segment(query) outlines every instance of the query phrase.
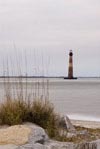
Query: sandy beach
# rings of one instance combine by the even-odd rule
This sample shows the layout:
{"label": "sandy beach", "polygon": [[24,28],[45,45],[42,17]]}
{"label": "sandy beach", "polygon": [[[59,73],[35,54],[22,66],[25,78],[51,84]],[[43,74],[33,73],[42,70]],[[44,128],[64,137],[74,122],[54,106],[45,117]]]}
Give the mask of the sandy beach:
{"label": "sandy beach", "polygon": [[76,126],[86,127],[87,128],[91,128],[95,129],[100,128],[100,122],[95,121],[91,121],[79,120],[71,120],[72,124]]}

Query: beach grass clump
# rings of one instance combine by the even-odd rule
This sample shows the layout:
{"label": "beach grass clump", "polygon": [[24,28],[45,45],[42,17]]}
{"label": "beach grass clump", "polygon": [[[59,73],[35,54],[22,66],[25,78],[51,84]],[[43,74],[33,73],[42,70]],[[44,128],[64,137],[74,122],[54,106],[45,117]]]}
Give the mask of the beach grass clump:
{"label": "beach grass clump", "polygon": [[5,100],[4,102],[0,104],[0,125],[11,125],[22,124],[25,122],[31,122],[36,124],[45,129],[49,136],[49,137],[54,139],[58,141],[66,142],[70,142],[79,143],[84,141],[84,140],[88,141],[92,141],[100,138],[100,129],[92,129],[80,127],[75,127],[77,131],[78,132],[85,130],[87,130],[88,134],[88,136],[87,137],[79,135],[68,138],[67,135],[67,130],[64,129],[64,130],[59,126],[59,122],[60,116],[55,113],[53,105],[47,100],[39,99],[31,101],[31,102],[19,99],[10,99],[9,97],[9,100]]}
{"label": "beach grass clump", "polygon": [[54,113],[54,109],[52,104],[48,101],[45,101],[45,102],[42,100],[37,100],[33,101],[31,110],[32,112],[33,120],[34,122],[42,127],[46,128],[48,125],[48,121],[49,123],[51,119],[55,117]]}
{"label": "beach grass clump", "polygon": [[9,100],[5,100],[4,102],[0,104],[0,125],[12,125],[21,124],[25,122],[31,122],[36,124],[44,128],[47,132],[50,137],[55,137],[57,133],[57,115],[54,111],[54,108],[52,104],[48,101],[44,101],[40,99],[34,100],[30,102],[28,100],[28,102],[24,100],[14,99],[9,98]]}
{"label": "beach grass clump", "polygon": [[26,119],[29,112],[29,108],[27,104],[26,103],[26,102],[18,100],[14,100],[10,99],[8,100],[7,100],[2,103],[1,102],[0,109],[0,123],[1,125],[5,124],[10,125],[14,125],[23,123]]}
{"label": "beach grass clump", "polygon": [[32,106],[32,110],[33,122],[44,128],[48,133],[50,137],[55,137],[58,129],[57,130],[58,122],[58,115],[55,113],[53,105],[47,100],[46,101],[40,100],[35,100],[34,102],[33,100]]}

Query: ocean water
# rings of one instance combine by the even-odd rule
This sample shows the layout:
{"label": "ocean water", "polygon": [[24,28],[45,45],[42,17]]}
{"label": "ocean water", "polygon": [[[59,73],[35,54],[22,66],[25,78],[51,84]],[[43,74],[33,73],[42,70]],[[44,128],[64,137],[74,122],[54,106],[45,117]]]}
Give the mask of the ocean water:
{"label": "ocean water", "polygon": [[[68,115],[70,118],[75,119],[83,120],[100,121],[100,79],[85,79],[69,80],[65,80],[61,78],[59,79],[60,78],[55,79],[51,78],[52,79],[48,79],[49,81],[47,86],[47,79],[28,79],[27,82],[27,92],[31,94],[31,93],[35,95],[36,93],[36,96],[41,96],[42,94],[46,95],[44,96],[49,95],[49,99],[54,105],[56,111],[62,115]],[[7,80],[5,80],[5,84],[7,85],[7,83],[9,87],[13,86],[13,88],[12,92],[14,92],[14,88],[18,90],[20,90],[19,84],[17,79],[10,79],[9,83],[9,85]],[[4,96],[4,87],[5,87],[3,79],[0,79],[0,101],[2,101]],[[26,89],[26,79],[23,79],[23,92],[25,95]],[[35,85],[38,84],[40,85]],[[35,90],[35,94],[34,93]]]}

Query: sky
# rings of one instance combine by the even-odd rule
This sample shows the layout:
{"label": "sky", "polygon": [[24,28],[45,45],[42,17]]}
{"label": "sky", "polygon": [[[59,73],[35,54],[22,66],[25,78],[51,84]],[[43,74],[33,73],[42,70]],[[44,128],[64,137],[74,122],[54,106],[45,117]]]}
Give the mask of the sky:
{"label": "sky", "polygon": [[70,49],[72,49],[74,54],[74,76],[100,76],[100,0],[40,0],[0,0],[0,75],[7,74],[11,74],[15,75],[19,74],[25,75],[26,73],[29,75],[38,75],[61,76],[66,76],[68,73],[68,54]]}

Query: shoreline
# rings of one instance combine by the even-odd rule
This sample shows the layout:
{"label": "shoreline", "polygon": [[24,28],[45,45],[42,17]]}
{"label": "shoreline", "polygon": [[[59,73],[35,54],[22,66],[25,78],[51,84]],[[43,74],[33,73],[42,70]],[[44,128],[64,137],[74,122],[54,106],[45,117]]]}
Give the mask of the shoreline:
{"label": "shoreline", "polygon": [[89,121],[85,120],[76,120],[70,119],[73,125],[78,126],[84,127],[88,128],[97,129],[99,128],[100,130],[100,121],[91,121],[87,120]]}

